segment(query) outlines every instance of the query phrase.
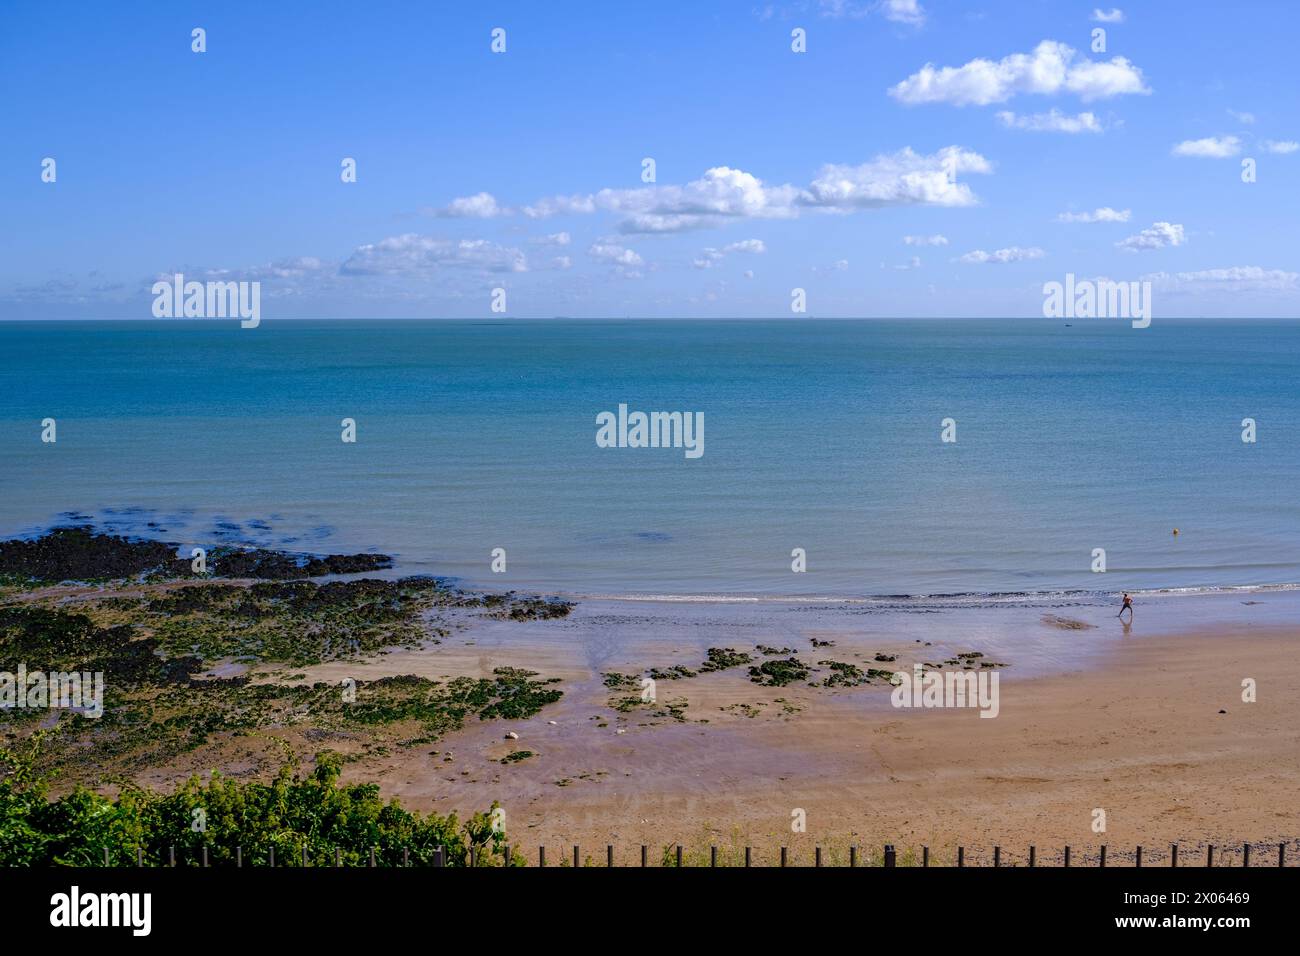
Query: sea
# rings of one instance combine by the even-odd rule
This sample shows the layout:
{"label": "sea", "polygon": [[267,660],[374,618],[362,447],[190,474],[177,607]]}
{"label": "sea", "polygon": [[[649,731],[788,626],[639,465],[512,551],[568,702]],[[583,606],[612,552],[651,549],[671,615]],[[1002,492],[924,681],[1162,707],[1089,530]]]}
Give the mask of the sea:
{"label": "sea", "polygon": [[[997,601],[1026,595],[1282,590],[1300,587],[1300,320],[1160,320],[1141,330],[1117,320],[780,320],[268,320],[250,330],[231,320],[0,322],[0,537],[30,536],[64,523],[195,546],[253,545],[316,553],[384,552],[396,557],[396,573],[439,575],[473,586],[597,597]],[[598,419],[636,412],[678,412],[704,424],[698,458],[679,447],[601,447]]]}

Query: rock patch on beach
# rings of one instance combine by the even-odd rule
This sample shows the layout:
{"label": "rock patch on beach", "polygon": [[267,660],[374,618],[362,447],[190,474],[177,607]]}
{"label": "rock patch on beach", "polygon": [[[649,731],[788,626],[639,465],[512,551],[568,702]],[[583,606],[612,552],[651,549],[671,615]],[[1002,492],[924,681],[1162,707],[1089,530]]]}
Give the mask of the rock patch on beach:
{"label": "rock patch on beach", "polygon": [[248,578],[266,580],[283,580],[374,571],[392,567],[392,557],[380,554],[316,555],[218,545],[206,552],[206,573],[195,574],[190,559],[178,557],[179,543],[131,539],[122,536],[96,532],[91,526],[58,527],[35,539],[14,539],[0,542],[0,577],[39,583],[80,582],[100,582],[154,575],[170,578]]}
{"label": "rock patch on beach", "polygon": [[[286,749],[305,758],[326,738],[359,759],[434,741],[472,720],[526,719],[563,697],[556,680],[517,667],[495,667],[489,676],[434,680],[410,674],[364,679],[366,665],[395,646],[417,647],[449,633],[467,613],[526,622],[567,615],[573,604],[512,593],[497,595],[461,591],[436,578],[310,580],[319,575],[348,574],[392,565],[387,555],[310,556],[256,549],[214,548],[208,555],[208,574],[196,575],[171,544],[96,533],[88,527],[66,527],[34,539],[0,542],[0,671],[13,672],[22,661],[32,670],[104,674],[102,716],[89,718],[72,709],[14,708],[0,730],[0,745],[41,741],[41,770],[58,770],[70,783],[153,773],[185,759],[221,760],[222,748],[282,763]],[[357,666],[343,681],[312,681],[294,669],[331,663]],[[97,583],[95,590],[57,584],[64,581]],[[208,758],[186,758],[202,747]]]}

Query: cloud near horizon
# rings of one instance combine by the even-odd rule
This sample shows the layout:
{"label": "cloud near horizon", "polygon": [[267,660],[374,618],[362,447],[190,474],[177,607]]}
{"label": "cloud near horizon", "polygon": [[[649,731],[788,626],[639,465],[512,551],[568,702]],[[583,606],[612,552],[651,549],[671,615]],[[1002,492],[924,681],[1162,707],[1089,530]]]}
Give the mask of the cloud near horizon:
{"label": "cloud near horizon", "polygon": [[1044,258],[1046,254],[1044,250],[1038,247],[1031,247],[1025,248],[1013,246],[990,252],[978,249],[960,256],[956,261],[971,264],[1002,264],[1020,261],[1033,260]]}
{"label": "cloud near horizon", "polygon": [[1201,293],[1224,290],[1238,292],[1291,292],[1300,291],[1300,273],[1277,269],[1267,269],[1257,266],[1239,266],[1233,267],[1171,273],[1164,271],[1142,275],[1143,280],[1152,281],[1154,287],[1171,292]]}
{"label": "cloud near horizon", "polygon": [[360,246],[341,265],[339,271],[341,275],[406,275],[431,273],[446,268],[473,268],[493,273],[528,272],[527,257],[521,250],[482,239],[453,240],[407,233]]}
{"label": "cloud near horizon", "polygon": [[[967,183],[955,181],[959,174],[992,174],[993,164],[976,152],[954,145],[923,155],[908,147],[878,156],[860,165],[824,164],[807,186],[770,185],[747,171],[725,166],[710,168],[698,179],[682,184],[651,185],[632,189],[605,188],[593,193],[550,196],[519,207],[518,212],[529,219],[608,212],[622,217],[617,226],[623,234],[672,233],[719,226],[736,219],[793,219],[808,211],[844,213],[867,209],[912,205],[953,207],[974,206],[980,201]],[[452,200],[439,214],[486,217],[511,214],[510,209],[487,192]]]}

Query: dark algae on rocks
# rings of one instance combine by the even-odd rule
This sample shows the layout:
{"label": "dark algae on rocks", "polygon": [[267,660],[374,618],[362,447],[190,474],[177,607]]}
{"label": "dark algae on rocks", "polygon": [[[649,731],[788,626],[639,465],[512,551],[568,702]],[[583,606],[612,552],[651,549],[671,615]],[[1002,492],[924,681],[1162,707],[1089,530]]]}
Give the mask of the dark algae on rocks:
{"label": "dark algae on rocks", "polygon": [[[495,616],[526,622],[564,616],[572,604],[530,596],[473,594],[431,577],[390,579],[330,577],[392,566],[387,555],[299,555],[255,549],[217,547],[207,554],[207,573],[197,574],[171,543],[133,540],[68,526],[34,539],[0,542],[0,671],[12,673],[18,668],[102,673],[105,705],[97,718],[69,709],[17,708],[0,713],[0,745],[11,747],[40,733],[56,744],[40,749],[39,771],[59,773],[60,783],[99,782],[166,770],[186,755],[222,766],[233,751],[262,768],[279,766],[287,752],[304,759],[320,739],[336,741],[348,762],[433,742],[474,720],[527,719],[563,697],[557,681],[520,668],[497,667],[490,676],[436,679],[411,674],[364,679],[366,663],[396,648],[437,643],[459,625],[455,615]],[[337,662],[356,662],[355,677],[341,682],[312,681],[292,670]]]}

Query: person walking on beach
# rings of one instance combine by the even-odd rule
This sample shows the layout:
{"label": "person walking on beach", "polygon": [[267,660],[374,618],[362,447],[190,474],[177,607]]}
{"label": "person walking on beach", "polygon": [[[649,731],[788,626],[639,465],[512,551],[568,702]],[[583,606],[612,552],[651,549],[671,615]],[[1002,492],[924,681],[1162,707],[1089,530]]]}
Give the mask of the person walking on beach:
{"label": "person walking on beach", "polygon": [[1130,623],[1132,622],[1133,616],[1133,606],[1132,599],[1126,591],[1123,595],[1123,603],[1120,611],[1117,616],[1122,618],[1124,611],[1127,610],[1130,615]]}

